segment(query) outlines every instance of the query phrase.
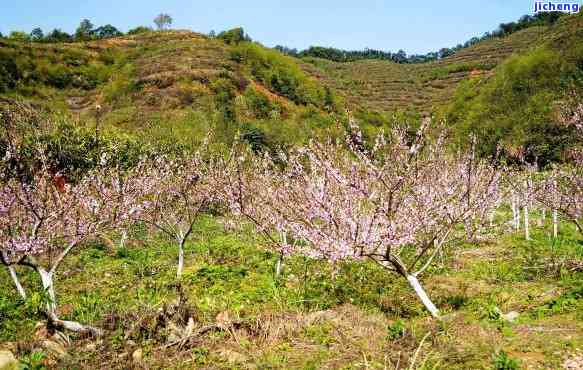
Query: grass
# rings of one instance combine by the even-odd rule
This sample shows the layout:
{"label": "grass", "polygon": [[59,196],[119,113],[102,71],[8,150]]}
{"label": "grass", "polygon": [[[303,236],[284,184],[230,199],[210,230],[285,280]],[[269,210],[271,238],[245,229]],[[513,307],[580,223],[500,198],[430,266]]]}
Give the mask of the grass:
{"label": "grass", "polygon": [[[125,368],[138,366],[154,368],[345,368],[409,368],[417,352],[413,369],[473,369],[556,368],[583,343],[583,271],[572,267],[583,260],[583,241],[570,225],[562,224],[560,239],[552,241],[546,229],[533,227],[533,241],[526,241],[521,234],[497,234],[489,241],[463,245],[442,257],[424,280],[430,294],[445,315],[443,322],[432,321],[403,281],[366,262],[345,263],[337,266],[298,257],[286,259],[283,277],[274,277],[275,254],[270,252],[250,229],[232,230],[223,218],[201,217],[194,237],[186,248],[186,268],[181,284],[187,302],[183,305],[197,328],[211,323],[236,322],[230,329],[205,332],[186,345],[164,348],[185,319],[168,314],[178,295],[175,277],[176,249],[165,239],[146,239],[144,230],[135,229],[128,244],[121,248],[108,240],[91,242],[69,259],[57,282],[60,312],[63,317],[97,325],[107,330],[104,339],[73,338],[67,357],[59,359],[40,345],[35,335],[35,324],[42,319],[37,312],[43,300],[38,284],[26,270],[18,270],[31,296],[25,303],[19,300],[5,270],[0,271],[0,347],[12,349],[23,363],[71,368]],[[515,310],[520,314],[514,322],[504,321],[503,314]],[[131,359],[138,348],[143,352],[141,360]]]}

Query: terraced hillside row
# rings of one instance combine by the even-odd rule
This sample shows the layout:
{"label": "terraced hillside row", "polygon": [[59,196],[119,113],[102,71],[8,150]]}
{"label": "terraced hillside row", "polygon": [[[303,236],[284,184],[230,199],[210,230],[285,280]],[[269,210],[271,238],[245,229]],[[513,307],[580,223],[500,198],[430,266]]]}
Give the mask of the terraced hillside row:
{"label": "terraced hillside row", "polygon": [[346,63],[341,63],[318,59],[307,59],[304,65],[305,70],[320,79],[326,84],[343,93],[353,108],[362,107],[367,109],[388,112],[412,107],[427,115],[433,108],[444,104],[451,98],[458,83],[467,78],[490,73],[497,65],[514,53],[520,52],[540,43],[549,33],[549,27],[533,27],[515,33],[505,38],[485,40],[471,47],[462,50],[451,56],[435,62],[419,64],[398,64],[388,61],[365,60]]}

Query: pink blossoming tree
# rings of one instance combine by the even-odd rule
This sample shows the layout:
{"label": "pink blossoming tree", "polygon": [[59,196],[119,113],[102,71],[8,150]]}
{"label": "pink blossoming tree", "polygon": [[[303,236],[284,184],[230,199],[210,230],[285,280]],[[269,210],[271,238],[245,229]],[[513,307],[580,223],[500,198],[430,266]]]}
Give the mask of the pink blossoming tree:
{"label": "pink blossoming tree", "polygon": [[[431,142],[425,135],[429,122],[425,122],[411,143],[403,130],[395,129],[387,139],[379,135],[372,149],[368,150],[358,130],[354,130],[348,137],[348,144],[329,142],[321,144],[315,142],[287,157],[280,159],[286,164],[283,170],[278,169],[278,164],[266,158],[253,162],[251,171],[234,170],[229,192],[232,208],[248,217],[262,229],[272,227],[305,242],[294,247],[290,252],[333,261],[352,259],[370,259],[384,268],[405,278],[433,316],[438,317],[439,312],[418,280],[419,275],[428,269],[437,253],[460,233],[455,229],[467,220],[489,210],[498,200],[499,172],[486,163],[464,154],[450,155],[446,152],[442,135]],[[240,160],[237,168],[243,168],[245,160]]]}
{"label": "pink blossoming tree", "polygon": [[202,149],[193,155],[184,158],[173,160],[161,157],[156,160],[145,170],[146,178],[153,182],[153,186],[148,186],[144,193],[147,200],[147,205],[144,211],[137,220],[143,222],[166,236],[177,244],[178,250],[177,276],[180,277],[184,268],[184,251],[185,243],[191,235],[200,214],[217,199],[220,186],[213,181],[220,178],[213,173],[219,170],[212,160],[203,157],[204,145]]}
{"label": "pink blossoming tree", "polygon": [[16,287],[22,297],[26,298],[25,291],[19,281],[13,266],[18,265],[30,267],[39,277],[43,288],[47,295],[46,314],[50,324],[56,327],[94,335],[101,335],[101,330],[77,322],[61,320],[58,316],[55,279],[63,262],[70,253],[88,239],[113,228],[119,220],[126,219],[133,210],[119,207],[117,189],[105,189],[113,183],[103,182],[94,175],[89,175],[76,184],[65,184],[43,169],[39,169],[32,178],[20,179],[13,178],[3,182],[0,192],[0,250],[1,262],[8,267]]}

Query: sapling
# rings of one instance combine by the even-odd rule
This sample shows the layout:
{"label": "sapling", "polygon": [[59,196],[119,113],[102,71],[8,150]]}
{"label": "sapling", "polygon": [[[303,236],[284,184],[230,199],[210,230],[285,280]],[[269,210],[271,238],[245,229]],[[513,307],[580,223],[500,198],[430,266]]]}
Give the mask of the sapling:
{"label": "sapling", "polygon": [[67,184],[62,187],[55,185],[54,177],[45,168],[41,168],[30,178],[23,179],[11,178],[3,182],[0,198],[0,236],[2,263],[8,267],[21,297],[25,297],[24,289],[17,279],[13,266],[18,265],[30,267],[39,277],[43,288],[47,295],[45,312],[50,324],[56,327],[100,336],[101,330],[75,322],[62,320],[58,318],[55,279],[63,262],[73,250],[81,246],[89,238],[112,227],[115,223],[115,217],[112,211],[115,207],[115,199],[99,196],[95,191],[97,182],[95,176],[89,175],[76,184]]}
{"label": "sapling", "polygon": [[214,200],[218,199],[220,188],[213,180],[219,177],[212,175],[212,171],[221,171],[213,162],[202,157],[202,153],[199,149],[194,155],[176,159],[160,157],[153,162],[145,171],[149,179],[154,179],[155,185],[149,188],[146,194],[148,205],[140,216],[139,220],[161,232],[175,242],[178,248],[177,278],[181,276],[184,269],[184,250],[185,244],[194,230],[195,225],[200,215]]}

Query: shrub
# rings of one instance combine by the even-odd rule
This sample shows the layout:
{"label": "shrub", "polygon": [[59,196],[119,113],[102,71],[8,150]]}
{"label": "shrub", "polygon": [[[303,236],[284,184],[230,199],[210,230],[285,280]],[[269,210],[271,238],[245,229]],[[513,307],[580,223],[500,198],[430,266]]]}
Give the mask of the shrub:
{"label": "shrub", "polygon": [[231,59],[240,63],[247,65],[252,75],[272,91],[287,98],[300,105],[313,105],[323,108],[326,100],[330,100],[330,96],[326,99],[327,93],[325,89],[307,76],[295,62],[289,57],[283,55],[275,50],[266,49],[257,44],[251,43],[243,43],[234,48],[231,54]]}
{"label": "shrub", "polygon": [[216,37],[223,40],[227,44],[238,44],[242,42],[248,42],[252,39],[245,33],[243,28],[239,27],[233,29],[222,32]]}
{"label": "shrub", "polygon": [[245,95],[246,102],[249,108],[256,118],[263,119],[269,118],[271,113],[274,111],[281,111],[280,107],[276,104],[272,103],[264,94],[254,88],[250,86],[245,90]]}
{"label": "shrub", "polygon": [[518,360],[512,358],[508,356],[506,352],[502,351],[493,355],[493,370],[518,370],[520,367]]}
{"label": "shrub", "polygon": [[144,26],[139,26],[132,29],[127,32],[128,35],[136,35],[151,32],[153,31],[152,28]]}
{"label": "shrub", "polygon": [[73,80],[73,75],[65,66],[58,64],[54,64],[56,65],[51,65],[47,66],[46,75],[46,83],[51,86],[62,89],[69,86]]}
{"label": "shrub", "polygon": [[3,50],[0,50],[0,93],[2,93],[15,88],[17,82],[22,78],[22,74],[12,55]]}

